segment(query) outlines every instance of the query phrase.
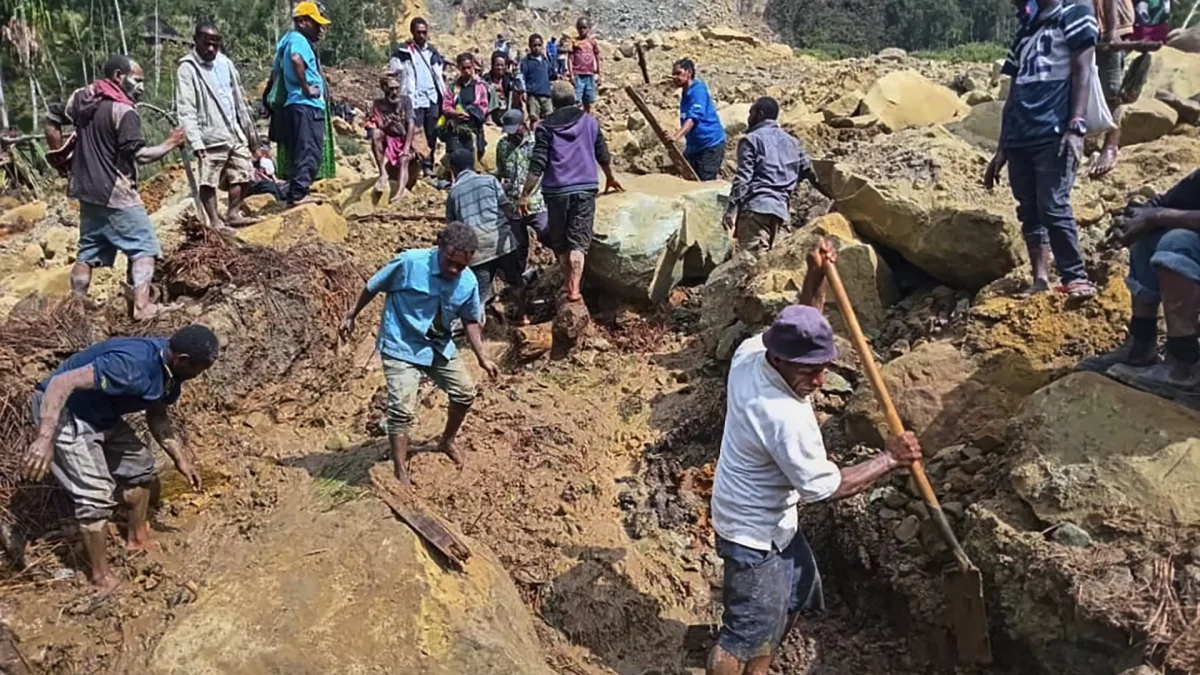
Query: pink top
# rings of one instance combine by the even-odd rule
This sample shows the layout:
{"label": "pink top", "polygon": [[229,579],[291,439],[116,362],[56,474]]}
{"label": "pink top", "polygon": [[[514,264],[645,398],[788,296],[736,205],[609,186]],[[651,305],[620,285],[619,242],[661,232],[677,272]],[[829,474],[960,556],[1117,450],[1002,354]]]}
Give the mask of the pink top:
{"label": "pink top", "polygon": [[572,72],[576,75],[595,75],[598,69],[599,53],[599,47],[597,41],[591,37],[573,41],[570,58]]}

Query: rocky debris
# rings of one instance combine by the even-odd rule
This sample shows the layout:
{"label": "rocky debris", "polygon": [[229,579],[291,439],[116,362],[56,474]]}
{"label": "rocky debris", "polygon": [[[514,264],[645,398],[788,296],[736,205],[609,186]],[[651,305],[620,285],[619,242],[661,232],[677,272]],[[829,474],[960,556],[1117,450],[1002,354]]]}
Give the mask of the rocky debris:
{"label": "rocky debris", "polygon": [[304,205],[267,218],[259,223],[239,229],[237,235],[239,239],[246,242],[279,248],[286,248],[303,241],[310,241],[314,238],[324,241],[336,243],[344,241],[348,233],[347,221],[331,205],[322,203]]}
{"label": "rocky debris", "polygon": [[[769,324],[780,310],[795,302],[807,269],[807,254],[819,238],[827,236],[839,253],[838,268],[862,325],[874,330],[882,321],[886,308],[898,299],[898,293],[892,281],[890,269],[871,246],[860,240],[841,214],[829,214],[777,241],[775,247],[755,260],[739,254],[715,270],[701,292],[701,334],[709,350],[719,358],[728,359],[742,339]],[[830,294],[826,311],[835,327],[843,324]]]}
{"label": "rocky debris", "polygon": [[1169,47],[1164,47],[1149,55],[1151,62],[1141,93],[1141,98],[1152,98],[1161,90],[1169,91],[1183,98],[1190,98],[1200,93],[1200,54],[1188,53]]}
{"label": "rocky debris", "polygon": [[883,49],[877,54],[878,58],[885,61],[900,62],[904,61],[907,57],[907,52],[903,49],[891,47]]}
{"label": "rocky debris", "polygon": [[1008,195],[986,192],[978,179],[988,159],[961,139],[938,127],[879,137],[861,152],[846,152],[846,161],[815,160],[814,171],[826,191],[833,195],[837,211],[845,215],[864,238],[894,248],[909,261],[937,279],[956,287],[976,289],[1007,274],[1018,264],[1023,246]]}
{"label": "rocky debris", "polygon": [[972,90],[962,96],[962,101],[970,106],[974,106],[995,101],[995,97],[990,91]]}
{"label": "rocky debris", "polygon": [[1156,93],[1156,99],[1170,106],[1178,115],[1178,122],[1184,124],[1195,125],[1200,124],[1200,102],[1192,98],[1183,98],[1172,92],[1164,90],[1161,90]]}
{"label": "rocky debris", "polygon": [[[905,426],[919,437],[926,452],[932,453],[964,440],[1001,437],[1006,422],[1021,400],[1012,393],[992,383],[987,373],[950,343],[942,341],[924,344],[882,366],[882,373],[892,399]],[[846,431],[852,440],[881,448],[889,432],[874,392],[868,387],[860,387],[851,398],[845,412]],[[951,462],[942,457],[938,460],[949,468]]]}
{"label": "rocky debris", "polygon": [[1053,528],[1049,533],[1050,538],[1057,543],[1078,548],[1086,548],[1092,545],[1092,537],[1087,531],[1072,523],[1064,522]]}
{"label": "rocky debris", "polygon": [[1167,46],[1182,52],[1194,54],[1200,53],[1200,27],[1193,27],[1186,30],[1180,31],[1168,40]]}
{"label": "rocky debris", "polygon": [[998,145],[1000,136],[1004,103],[1002,100],[997,100],[975,104],[964,119],[947,125],[948,130],[975,146],[992,153]]}
{"label": "rocky debris", "polygon": [[885,129],[895,132],[909,127],[948,123],[966,116],[970,107],[958,99],[952,90],[929,80],[913,69],[889,73],[878,79],[863,98],[859,113],[876,115]]}
{"label": "rocky debris", "polygon": [[1192,488],[1200,482],[1200,442],[1195,435],[1200,413],[1092,373],[1076,373],[1052,383],[1030,397],[1013,423],[1021,430],[1019,445],[1021,453],[1012,470],[1013,489],[1027,502],[1041,521],[1054,522],[1122,524],[1136,531],[1169,531],[1200,526],[1200,495]]}
{"label": "rocky debris", "polygon": [[820,109],[826,120],[850,117],[854,116],[857,112],[865,95],[861,90],[851,90],[829,101],[821,106]]}
{"label": "rocky debris", "polygon": [[42,201],[35,201],[9,209],[0,214],[0,230],[23,231],[28,229],[47,216],[47,204]]}
{"label": "rocky debris", "polygon": [[851,117],[834,118],[827,120],[828,125],[836,129],[867,129],[876,126],[879,121],[878,116],[870,114],[864,114]]}
{"label": "rocky debris", "polygon": [[914,515],[908,515],[899,522],[894,529],[893,533],[898,541],[902,544],[906,544],[916,538],[920,532],[920,519]]}
{"label": "rocky debris", "polygon": [[21,260],[28,266],[33,267],[39,264],[42,260],[44,256],[44,251],[41,246],[35,243],[31,242],[24,247],[20,254]]}
{"label": "rocky debris", "polygon": [[365,138],[365,130],[361,127],[339,116],[334,116],[332,122],[333,129],[338,136],[349,138],[361,139]]}
{"label": "rocky debris", "polygon": [[1120,122],[1120,143],[1121,147],[1153,141],[1171,132],[1178,119],[1178,113],[1169,105],[1161,100],[1153,98],[1143,98],[1124,107]]}
{"label": "rocky debris", "polygon": [[713,269],[730,254],[731,239],[720,223],[724,210],[720,197],[728,192],[728,184],[723,182],[693,183],[672,176],[656,175],[623,179],[627,192],[601,197],[597,203],[594,240],[588,256],[586,274],[592,283],[631,300],[658,303],[684,278],[704,280]]}
{"label": "rocky debris", "polygon": [[721,27],[705,27],[700,30],[700,33],[705,39],[723,42],[735,42],[757,47],[763,43],[754,36],[744,32],[729,28]]}
{"label": "rocky debris", "polygon": [[751,103],[737,103],[720,107],[717,112],[728,138],[732,138],[745,132],[748,127],[747,123],[751,106]]}
{"label": "rocky debris", "polygon": [[50,260],[66,260],[76,251],[78,238],[78,231],[74,229],[65,227],[54,227],[45,234],[41,241],[41,245],[45,252],[45,257]]}

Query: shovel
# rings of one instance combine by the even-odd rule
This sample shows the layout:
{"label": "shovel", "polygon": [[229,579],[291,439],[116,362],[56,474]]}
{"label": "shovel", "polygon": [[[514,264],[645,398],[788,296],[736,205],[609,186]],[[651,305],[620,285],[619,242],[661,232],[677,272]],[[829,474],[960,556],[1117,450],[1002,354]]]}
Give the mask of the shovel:
{"label": "shovel", "polygon": [[[911,465],[910,472],[921,493],[930,515],[957,562],[957,569],[949,574],[947,588],[951,623],[955,633],[959,660],[964,663],[989,664],[992,660],[989,632],[983,597],[980,571],[969,559],[952,530],[923,468],[922,462],[918,460]],[[825,267],[826,278],[835,295],[837,302],[866,375],[883,408],[891,435],[903,435],[905,429],[888,393],[884,381],[859,324],[835,265],[830,261]]]}

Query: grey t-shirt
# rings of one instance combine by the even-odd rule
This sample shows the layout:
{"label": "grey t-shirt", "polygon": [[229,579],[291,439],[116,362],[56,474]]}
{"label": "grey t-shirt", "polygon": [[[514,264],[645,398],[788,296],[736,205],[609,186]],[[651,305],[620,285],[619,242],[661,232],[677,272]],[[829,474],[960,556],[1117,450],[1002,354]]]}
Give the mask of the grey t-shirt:
{"label": "grey t-shirt", "polygon": [[470,263],[472,267],[500,258],[516,249],[517,244],[504,211],[511,203],[498,180],[491,175],[466,171],[458,175],[447,199],[446,210],[447,222],[463,222],[474,230],[478,238],[478,248]]}

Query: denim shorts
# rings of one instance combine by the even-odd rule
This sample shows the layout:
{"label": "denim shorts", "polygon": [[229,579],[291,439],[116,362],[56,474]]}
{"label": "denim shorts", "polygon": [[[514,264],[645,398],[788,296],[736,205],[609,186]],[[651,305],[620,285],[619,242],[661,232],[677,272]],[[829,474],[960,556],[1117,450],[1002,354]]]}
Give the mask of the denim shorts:
{"label": "denim shorts", "polygon": [[124,253],[130,261],[146,257],[160,257],[161,253],[155,230],[144,207],[140,205],[120,209],[80,202],[80,230],[77,261],[92,267],[109,267],[113,265],[118,251]]}
{"label": "denim shorts", "polygon": [[596,79],[594,75],[576,75],[574,79],[574,84],[577,102],[588,104],[594,103],[597,99]]}
{"label": "denim shorts", "polygon": [[825,608],[821,580],[814,556],[804,536],[798,532],[782,552],[773,546],[770,551],[757,550],[717,537],[717,553],[724,560],[723,614],[718,643],[723,650],[744,663],[760,657],[773,655],[782,640],[790,618],[798,613],[818,612]]}

